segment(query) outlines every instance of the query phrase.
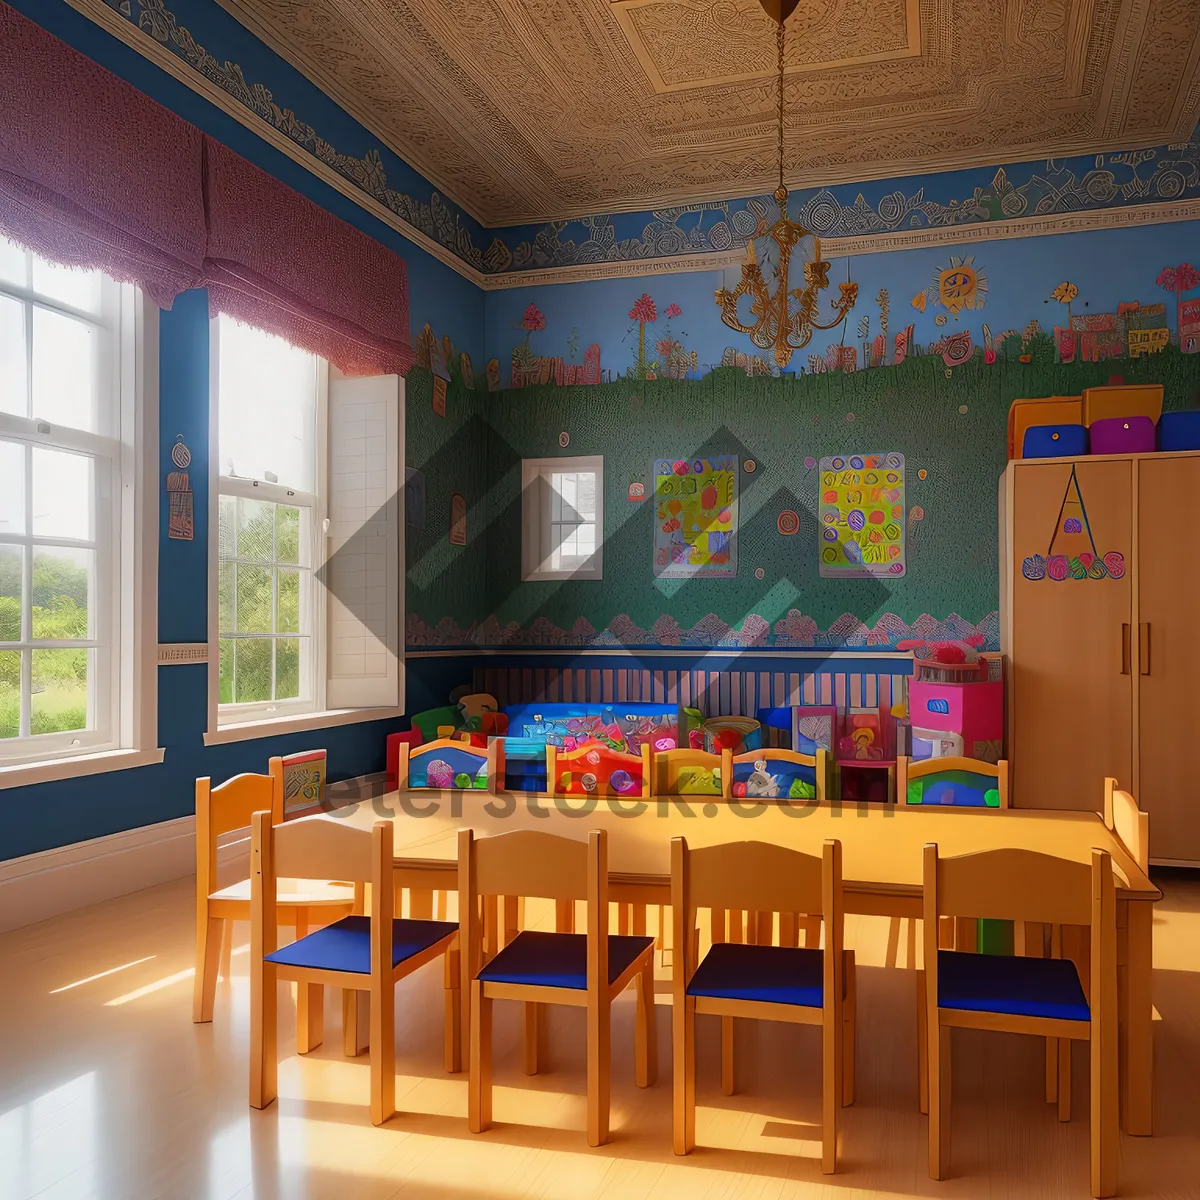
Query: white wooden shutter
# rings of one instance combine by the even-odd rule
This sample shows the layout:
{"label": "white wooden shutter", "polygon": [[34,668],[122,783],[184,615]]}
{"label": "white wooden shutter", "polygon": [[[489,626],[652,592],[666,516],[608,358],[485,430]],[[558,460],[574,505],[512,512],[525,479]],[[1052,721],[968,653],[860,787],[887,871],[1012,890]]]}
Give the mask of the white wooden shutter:
{"label": "white wooden shutter", "polygon": [[328,424],[328,524],[325,543],[326,563],[321,573],[327,589],[328,650],[326,703],[328,708],[402,707],[404,694],[403,644],[404,516],[402,489],[404,450],[404,381],[396,375],[349,379],[331,366],[329,381]]}

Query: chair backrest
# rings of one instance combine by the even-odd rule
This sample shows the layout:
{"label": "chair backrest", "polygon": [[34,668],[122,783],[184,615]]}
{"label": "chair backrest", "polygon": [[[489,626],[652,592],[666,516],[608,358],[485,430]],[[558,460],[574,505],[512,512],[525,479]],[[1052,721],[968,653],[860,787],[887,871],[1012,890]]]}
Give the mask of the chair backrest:
{"label": "chair backrest", "polygon": [[1116,779],[1109,777],[1104,780],[1104,802],[1103,817],[1106,827],[1113,831],[1143,873],[1147,873],[1149,868],[1149,843],[1148,826],[1149,814],[1141,811],[1131,794],[1119,789]]}
{"label": "chair backrest", "polygon": [[[1116,912],[1115,885],[1110,854],[1093,848],[1089,864],[1020,849],[1001,849],[940,858],[937,843],[924,846],[923,873],[923,917],[926,930],[935,930],[940,916],[950,916],[1088,926],[1091,932],[1091,997],[1096,997],[1111,984],[1115,990],[1116,953],[1115,948]],[[926,937],[924,954],[928,986],[936,997],[938,950],[937,937]],[[1093,999],[1093,1020],[1097,1013]]]}
{"label": "chair backrest", "polygon": [[399,748],[397,775],[399,789],[482,790],[493,792],[504,789],[504,747],[502,738],[492,739],[486,748],[473,746],[453,738],[447,737],[424,743],[414,748],[402,744]]}
{"label": "chair backrest", "polygon": [[276,888],[278,878],[311,879],[339,879],[358,884],[371,883],[368,911],[372,930],[372,974],[376,971],[377,950],[380,964],[390,967],[391,925],[394,913],[393,858],[394,829],[391,821],[378,821],[370,831],[324,815],[309,816],[273,825],[270,812],[255,812],[252,819],[251,864],[251,908],[252,944],[258,953],[267,954],[277,949]]}
{"label": "chair backrest", "polygon": [[651,787],[653,795],[704,795],[729,796],[733,754],[728,748],[718,754],[690,748],[677,748],[652,753]]}
{"label": "chair backrest", "polygon": [[245,773],[233,777],[214,788],[209,777],[198,778],[195,783],[196,821],[197,889],[206,897],[217,889],[217,840],[222,834],[249,827],[254,813],[261,810],[282,811],[282,801],[275,798],[279,781],[270,775]]}
{"label": "chair backrest", "polygon": [[673,977],[677,1005],[698,964],[697,909],[820,914],[825,924],[825,961],[826,1003],[840,993],[844,923],[841,841],[825,840],[820,858],[771,843],[747,841],[690,849],[685,838],[672,838],[672,899],[675,947]]}
{"label": "chair backrest", "polygon": [[768,747],[732,756],[730,793],[734,798],[746,797],[814,799],[819,803],[826,799],[828,775],[828,754],[823,748],[817,747],[814,756],[787,749]]}
{"label": "chair backrest", "polygon": [[586,900],[588,908],[588,979],[607,980],[608,898],[607,832],[600,830],[589,831],[587,842],[534,830],[520,830],[478,839],[471,828],[459,830],[458,853],[459,909],[462,944],[473,975],[480,968],[482,952],[480,898],[489,896],[532,897],[562,901]]}
{"label": "chair backrest", "polygon": [[651,750],[649,744],[643,744],[639,754],[627,754],[616,751],[600,742],[592,742],[564,751],[552,743],[546,744],[547,792],[552,795],[590,795],[640,797],[650,797],[651,773]]}
{"label": "chair backrest", "polygon": [[948,757],[914,760],[907,756],[898,756],[897,761],[897,798],[899,803],[911,805],[1006,809],[1010,807],[1009,772],[1007,760],[1001,759],[997,764],[966,757]]}
{"label": "chair backrest", "polygon": [[274,757],[269,760],[269,773],[276,782],[276,799],[278,807],[273,813],[274,823],[278,824],[286,820],[323,811],[326,781],[326,750],[316,750]]}

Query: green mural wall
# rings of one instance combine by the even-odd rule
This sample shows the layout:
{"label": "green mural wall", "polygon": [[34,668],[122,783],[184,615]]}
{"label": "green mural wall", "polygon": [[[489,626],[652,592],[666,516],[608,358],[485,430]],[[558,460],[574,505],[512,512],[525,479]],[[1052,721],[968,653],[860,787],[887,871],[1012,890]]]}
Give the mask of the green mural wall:
{"label": "green mural wall", "polygon": [[[1019,342],[989,365],[980,353],[953,370],[933,355],[859,372],[766,378],[723,367],[696,381],[624,381],[593,386],[546,386],[489,394],[451,387],[446,420],[431,416],[422,384],[409,377],[410,466],[422,452],[437,468],[429,474],[428,528],[422,539],[410,538],[409,646],[886,646],[906,637],[982,634],[988,647],[998,643],[997,485],[1005,465],[1008,405],[1016,398],[1076,393],[1112,378],[1165,384],[1167,409],[1193,407],[1200,384],[1200,356],[1182,355],[1173,345],[1153,357],[1056,365],[1050,338],[1040,334],[1027,348],[1031,362],[1018,361]],[[907,574],[889,581],[821,579],[818,572],[818,469],[805,463],[830,455],[897,451],[906,455]],[[651,496],[654,459],[691,457],[735,453],[741,458],[738,574],[734,579],[657,580],[652,567],[653,502],[628,500],[629,484],[640,481]],[[520,459],[588,454],[604,455],[606,521],[603,581],[520,582]],[[472,505],[467,546],[448,547],[448,490],[455,479]],[[801,527],[795,536],[780,535],[776,519],[783,508],[797,512]]]}

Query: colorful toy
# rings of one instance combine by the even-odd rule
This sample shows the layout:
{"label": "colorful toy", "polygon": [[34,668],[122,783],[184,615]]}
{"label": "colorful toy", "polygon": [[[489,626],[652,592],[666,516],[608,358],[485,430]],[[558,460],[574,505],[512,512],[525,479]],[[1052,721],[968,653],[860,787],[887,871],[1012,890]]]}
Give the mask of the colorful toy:
{"label": "colorful toy", "polygon": [[718,753],[724,749],[729,749],[735,754],[758,749],[762,744],[762,731],[760,723],[752,718],[736,716],[712,717],[704,722],[702,728],[704,750],[710,753]]}
{"label": "colorful toy", "polygon": [[508,728],[515,737],[541,737],[544,742],[568,750],[588,742],[602,742],[618,752],[637,754],[644,742],[656,751],[677,748],[680,723],[680,709],[675,705],[644,703],[617,703],[602,705],[547,703],[506,707],[503,712],[508,718]]}
{"label": "colorful toy", "polygon": [[410,748],[404,743],[399,744],[398,767],[398,789],[487,790],[494,792],[501,787],[505,772],[505,752],[504,739],[496,738],[483,750],[453,739],[441,739],[426,743],[410,753]]}

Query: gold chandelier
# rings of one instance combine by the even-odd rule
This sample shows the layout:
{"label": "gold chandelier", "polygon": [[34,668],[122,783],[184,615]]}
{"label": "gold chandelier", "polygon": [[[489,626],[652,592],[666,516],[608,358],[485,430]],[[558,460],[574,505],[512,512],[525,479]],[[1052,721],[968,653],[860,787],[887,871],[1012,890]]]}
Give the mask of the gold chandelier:
{"label": "gold chandelier", "polygon": [[[722,287],[714,295],[724,324],[748,336],[757,348],[774,351],[775,362],[782,370],[789,362],[793,352],[807,345],[816,330],[830,329],[842,322],[857,300],[858,285],[848,281],[839,285],[840,293],[832,319],[824,324],[816,319],[818,294],[828,288],[830,263],[821,259],[819,238],[787,216],[788,191],[784,183],[784,54],[785,20],[796,9],[798,0],[760,0],[768,15],[777,22],[778,88],[778,150],[779,184],[774,194],[781,216],[770,228],[759,227],[748,242],[739,285],[731,291]],[[779,247],[776,286],[773,296],[766,283],[754,248],[754,238],[766,235]],[[796,251],[804,260],[804,287],[788,289],[790,262]],[[738,318],[738,301],[747,294],[751,299],[749,313],[754,322],[746,326]]]}

